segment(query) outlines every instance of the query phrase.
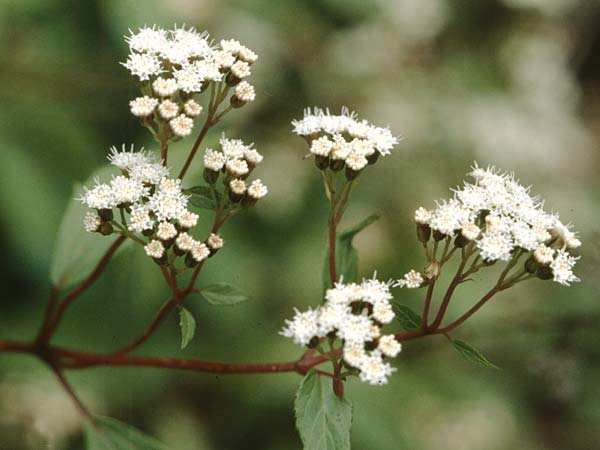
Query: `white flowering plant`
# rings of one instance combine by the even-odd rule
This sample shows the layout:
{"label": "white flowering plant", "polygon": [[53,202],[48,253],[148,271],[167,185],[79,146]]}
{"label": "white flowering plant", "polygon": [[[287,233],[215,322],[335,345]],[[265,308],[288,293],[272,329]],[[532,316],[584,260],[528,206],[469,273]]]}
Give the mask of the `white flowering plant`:
{"label": "white flowering plant", "polygon": [[[352,376],[371,385],[384,385],[397,369],[389,362],[401,353],[403,342],[429,335],[444,335],[465,358],[482,366],[495,367],[478,350],[450,335],[495,295],[527,280],[552,280],[566,286],[579,280],[573,272],[581,242],[569,224],[562,223],[557,213],[546,213],[543,202],[511,174],[475,165],[469,173],[471,181],[453,190],[452,199],[438,201],[433,209],[419,207],[414,214],[417,238],[422,246],[426,262],[422,270],[412,269],[396,280],[358,277],[358,254],[352,238],[378,218],[374,214],[355,226],[339,230],[355,186],[380,158],[388,156],[400,142],[388,128],[374,125],[343,108],[339,115],[320,108],[307,109],[301,119],[292,121],[294,132],[306,141],[310,157],[320,173],[329,207],[327,219],[328,238],[323,280],[324,298],[284,322],[280,333],[305,349],[298,358],[290,362],[236,364],[185,358],[132,355],[149,339],[171,311],[179,312],[182,349],[191,343],[195,332],[195,318],[184,305],[192,294],[198,294],[211,304],[236,304],[249,298],[241,289],[227,283],[198,286],[201,269],[224,245],[222,229],[233,216],[255,206],[268,192],[266,185],[252,174],[264,158],[252,144],[222,134],[217,148],[205,148],[201,167],[195,157],[208,133],[227,113],[255,100],[255,88],[246,80],[259,56],[236,40],[215,41],[191,28],[145,27],[125,38],[131,52],[123,66],[129,71],[141,93],[129,103],[132,114],[148,129],[160,150],[156,152],[131,147],[111,148],[108,158],[114,172],[111,176],[100,175],[78,193],[77,200],[86,210],[74,209],[78,229],[71,228],[73,210],[66,213],[51,274],[52,292],[36,338],[31,342],[0,340],[0,352],[27,353],[45,361],[88,422],[86,430],[88,449],[165,449],[163,445],[121,423],[92,414],[71,387],[65,375],[66,371],[99,367],[152,367],[214,373],[245,374],[294,372],[304,376],[294,402],[297,427],[305,450],[349,450],[352,406],[343,387]],[[115,254],[127,241],[138,247],[155,263],[171,294],[137,338],[108,354],[57,347],[51,341],[71,304],[94,284]],[[455,320],[445,324],[446,313],[457,288],[480,270],[493,270],[500,265],[498,277],[486,294]],[[167,164],[170,143],[192,135],[197,121],[204,121],[179,173]],[[417,313],[398,301],[402,294],[401,288],[424,289],[422,312]],[[438,303],[433,298],[442,273],[453,264],[457,269]],[[191,187],[185,177],[192,169],[202,176],[203,184]],[[213,223],[209,230],[200,230],[199,217],[204,214],[212,216]]]}

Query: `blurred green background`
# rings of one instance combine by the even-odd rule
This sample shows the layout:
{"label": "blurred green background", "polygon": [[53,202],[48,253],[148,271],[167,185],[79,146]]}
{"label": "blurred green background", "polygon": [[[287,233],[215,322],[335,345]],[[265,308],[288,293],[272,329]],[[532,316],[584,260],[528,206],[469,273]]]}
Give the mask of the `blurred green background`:
{"label": "blurred green background", "polygon": [[[174,355],[239,362],[295,359],[303,351],[277,333],[294,308],[319,303],[326,211],[319,175],[310,162],[302,160],[306,144],[291,133],[291,122],[308,105],[348,106],[375,124],[389,124],[394,133],[404,137],[394,153],[366,172],[355,189],[345,224],[356,222],[376,211],[383,217],[357,238],[362,276],[397,277],[424,264],[411,219],[415,208],[449,195],[448,188],[459,184],[473,161],[515,171],[524,184],[533,184],[551,208],[576,225],[584,243],[576,272],[584,281],[570,288],[536,280],[506,291],[454,334],[478,347],[503,370],[485,370],[467,364],[440,336],[407,343],[394,365],[399,369],[386,387],[371,387],[353,380],[345,388],[354,404],[353,448],[359,450],[594,450],[600,441],[599,219],[600,3],[590,0],[43,0],[0,0],[0,157],[1,263],[0,338],[31,339],[38,325],[49,292],[48,272],[57,230],[74,185],[105,162],[108,146],[132,142],[154,148],[149,136],[129,113],[127,102],[137,93],[123,66],[127,51],[122,36],[130,29],[146,24],[185,24],[208,30],[215,39],[235,37],[261,55],[251,80],[257,87],[257,102],[228,116],[221,126],[232,136],[251,141],[267,156],[257,173],[271,188],[268,198],[224,228],[225,249],[205,267],[199,282],[232,281],[252,295],[252,301],[232,309],[211,307],[194,297],[188,302],[198,321],[197,338],[181,353],[177,317],[172,314],[140,353]],[[300,448],[291,411],[299,375],[220,376],[148,369],[104,368],[67,375],[92,410],[121,419],[159,438],[176,450],[246,449],[281,450]],[[121,254],[93,288],[74,304],[57,336],[56,344],[109,352],[139,333],[168,294],[155,267],[138,248]],[[78,415],[52,376],[39,362],[25,356],[0,355],[0,450],[82,449]],[[480,275],[457,295],[449,314],[456,316],[490,286],[490,277]],[[172,147],[170,162],[178,167],[192,142],[191,137]],[[423,292],[396,291],[396,297],[419,310]],[[215,143],[222,130],[213,131],[206,143]],[[205,225],[213,218],[204,212]]]}

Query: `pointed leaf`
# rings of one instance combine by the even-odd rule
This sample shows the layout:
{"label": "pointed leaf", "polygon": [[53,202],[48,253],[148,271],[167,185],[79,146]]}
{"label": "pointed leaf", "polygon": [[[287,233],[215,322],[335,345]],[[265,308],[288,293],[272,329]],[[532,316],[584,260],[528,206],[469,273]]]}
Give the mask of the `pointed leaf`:
{"label": "pointed leaf", "polygon": [[421,326],[422,320],[421,316],[414,311],[409,307],[396,302],[392,302],[392,308],[396,318],[402,326],[406,331],[412,331],[417,329]]}
{"label": "pointed leaf", "polygon": [[294,405],[296,420],[296,426],[299,432],[305,450],[350,450],[350,431],[352,419],[352,404],[347,398],[338,398],[333,391],[330,378],[320,376],[312,369],[303,379],[297,392]]}
{"label": "pointed leaf", "polygon": [[200,289],[199,291],[200,295],[213,305],[222,306],[228,306],[243,302],[249,299],[249,296],[238,288],[228,283],[216,283]]}
{"label": "pointed leaf", "polygon": [[492,363],[476,349],[469,344],[463,341],[459,340],[455,340],[452,342],[455,349],[467,360],[477,365],[488,368],[499,369],[499,367]]}
{"label": "pointed leaf", "polygon": [[[378,214],[373,214],[361,222],[339,233],[336,239],[336,270],[338,277],[342,275],[345,282],[351,282],[356,281],[358,273],[358,252],[352,244],[353,239],[355,235],[380,218]],[[323,286],[325,290],[332,286],[332,282],[330,278],[329,267],[329,252],[328,247],[326,248],[323,272]]]}
{"label": "pointed leaf", "polygon": [[217,208],[221,201],[221,193],[215,190],[214,194],[216,201],[216,205],[213,199],[213,195],[209,186],[196,186],[185,190],[184,192],[191,195],[189,200],[191,204],[199,208],[204,209],[208,209],[212,210]]}
{"label": "pointed leaf", "polygon": [[[56,287],[65,288],[83,280],[93,269],[104,254],[116,239],[117,235],[105,236],[98,233],[90,233],[84,230],[83,221],[85,214],[90,210],[77,199],[83,191],[82,185],[76,185],[73,190],[72,196],[64,214],[58,233],[50,268],[50,279]],[[110,181],[110,173],[115,173],[114,168],[104,167],[98,170],[86,181],[85,186],[93,185],[93,179],[97,177],[104,181]]]}
{"label": "pointed leaf", "polygon": [[195,334],[196,324],[195,318],[193,316],[187,309],[182,307],[179,312],[180,316],[181,340],[181,349],[185,348],[193,338]]}
{"label": "pointed leaf", "polygon": [[155,439],[126,424],[111,418],[96,416],[96,428],[87,422],[84,427],[86,450],[169,450],[167,447]]}

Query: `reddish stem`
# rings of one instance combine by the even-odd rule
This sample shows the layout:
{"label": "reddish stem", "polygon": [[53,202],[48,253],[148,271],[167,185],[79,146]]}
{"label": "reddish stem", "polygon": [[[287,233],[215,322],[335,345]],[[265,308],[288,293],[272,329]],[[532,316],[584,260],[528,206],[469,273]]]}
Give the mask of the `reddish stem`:
{"label": "reddish stem", "polygon": [[207,118],[201,131],[193,145],[187,159],[178,176],[179,179],[183,179],[191,163],[195,156],[202,141],[206,135],[209,129],[212,125],[212,115],[208,114]]}
{"label": "reddish stem", "polygon": [[82,294],[94,283],[104,270],[112,257],[125,240],[126,236],[119,236],[108,249],[98,263],[93,271],[79,285],[63,298],[58,306],[57,310],[52,319],[48,321],[47,325],[41,329],[39,337],[39,342],[48,342],[58,327],[66,310],[73,301]]}

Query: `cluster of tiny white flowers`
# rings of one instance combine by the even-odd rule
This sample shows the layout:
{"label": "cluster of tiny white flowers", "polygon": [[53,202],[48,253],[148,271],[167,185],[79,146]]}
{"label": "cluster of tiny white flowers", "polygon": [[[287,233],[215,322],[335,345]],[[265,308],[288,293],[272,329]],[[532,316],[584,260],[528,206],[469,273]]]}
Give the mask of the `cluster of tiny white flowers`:
{"label": "cluster of tiny white flowers", "polygon": [[235,203],[252,204],[267,195],[268,189],[259,178],[247,184],[246,180],[255,167],[263,161],[263,156],[251,144],[247,145],[240,139],[228,139],[223,135],[220,140],[221,151],[207,148],[204,155],[204,178],[211,184],[216,183],[220,173],[224,173],[225,177],[224,183],[230,200]]}
{"label": "cluster of tiny white flowers", "polygon": [[310,151],[316,158],[317,166],[323,169],[329,167],[333,170],[339,170],[345,166],[348,178],[354,177],[369,164],[373,164],[380,155],[384,156],[390,154],[392,149],[398,142],[398,138],[394,137],[389,129],[372,125],[365,120],[359,120],[355,113],[343,107],[340,115],[333,115],[329,111],[316,108],[312,110],[310,108],[305,110],[303,119],[293,121],[294,131],[298,135],[306,138],[310,144]]}
{"label": "cluster of tiny white flowers", "polygon": [[468,175],[475,180],[455,190],[453,199],[439,201],[434,210],[416,209],[414,220],[420,226],[429,227],[439,239],[456,236],[464,241],[473,241],[482,259],[489,262],[500,260],[510,261],[518,250],[531,253],[532,258],[542,267],[551,268],[554,281],[566,285],[580,280],[571,271],[578,258],[571,255],[567,251],[580,247],[581,243],[576,234],[570,229],[570,225],[563,224],[556,213],[551,214],[544,211],[542,200],[530,194],[530,188],[522,186],[512,174],[500,173],[492,167],[485,169],[475,166]]}
{"label": "cluster of tiny white flowers", "polygon": [[170,131],[172,137],[179,138],[187,136],[192,132],[195,118],[201,114],[203,107],[193,98],[206,90],[210,83],[226,82],[229,87],[236,86],[230,101],[232,106],[238,107],[255,99],[254,87],[244,80],[251,74],[250,66],[258,59],[256,53],[234,40],[223,40],[214,46],[206,32],[200,33],[193,28],[177,27],[167,30],[154,26],[142,28],[126,37],[130,52],[126,62],[122,63],[140,83],[142,95],[130,101],[130,107],[132,114],[140,118],[146,125],[151,126],[156,122]]}
{"label": "cluster of tiny white flowers", "polygon": [[[164,263],[168,248],[175,242],[175,252],[181,255],[188,251],[190,256],[186,261],[188,265],[196,264],[210,255],[211,251],[222,247],[224,241],[218,236],[213,234],[209,238],[207,244],[194,240],[186,231],[197,225],[198,215],[187,209],[188,196],[183,193],[181,187],[181,180],[169,178],[168,169],[158,162],[149,152],[128,150],[123,146],[121,152],[113,147],[108,157],[110,163],[121,170],[122,175],[114,176],[109,183],[103,183],[96,179],[94,187],[89,188],[85,187],[80,199],[84,204],[96,212],[87,212],[82,223],[87,232],[103,231],[103,225],[108,223],[110,233],[113,229],[111,223],[114,219],[113,209],[118,207],[126,221],[119,226],[126,227],[129,232],[142,234],[139,239],[148,241],[144,248],[148,256]],[[187,240],[184,247],[177,245],[181,240]]]}
{"label": "cluster of tiny white flowers", "polygon": [[404,287],[414,289],[421,287],[425,281],[421,273],[414,270],[410,270],[409,272],[404,275],[402,279],[398,280],[396,284],[397,287]]}
{"label": "cluster of tiny white flowers", "polygon": [[296,309],[294,319],[285,321],[286,325],[281,332],[283,336],[291,338],[299,345],[308,345],[321,338],[334,336],[342,341],[342,357],[348,366],[358,370],[360,379],[371,384],[383,384],[387,382],[387,378],[395,369],[388,363],[384,361],[384,357],[396,357],[401,350],[401,345],[393,335],[381,335],[381,327],[391,322],[395,316],[390,302],[393,298],[390,292],[390,284],[373,279],[368,279],[359,284],[355,283],[347,284],[337,283],[334,288],[327,290],[324,304],[316,308],[301,312]]}

